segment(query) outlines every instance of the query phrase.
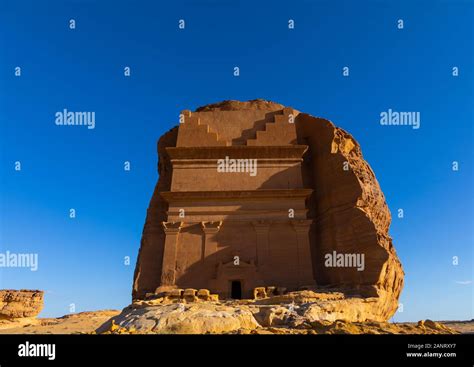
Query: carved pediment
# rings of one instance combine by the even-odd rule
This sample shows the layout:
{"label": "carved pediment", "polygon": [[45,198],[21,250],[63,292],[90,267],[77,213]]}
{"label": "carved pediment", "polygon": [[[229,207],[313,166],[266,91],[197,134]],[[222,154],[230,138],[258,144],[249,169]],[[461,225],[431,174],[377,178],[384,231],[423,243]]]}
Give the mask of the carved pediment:
{"label": "carved pediment", "polygon": [[218,269],[221,268],[256,268],[254,260],[250,260],[250,262],[246,262],[241,260],[239,261],[239,265],[235,265],[234,260],[224,263],[220,262],[218,265]]}

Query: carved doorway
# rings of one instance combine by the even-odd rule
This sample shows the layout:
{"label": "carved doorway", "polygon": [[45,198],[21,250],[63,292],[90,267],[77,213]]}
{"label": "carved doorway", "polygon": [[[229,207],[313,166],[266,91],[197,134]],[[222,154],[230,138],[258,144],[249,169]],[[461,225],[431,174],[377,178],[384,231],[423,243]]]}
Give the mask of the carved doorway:
{"label": "carved doorway", "polygon": [[230,282],[231,294],[231,298],[234,299],[242,299],[242,284],[240,280],[233,280]]}

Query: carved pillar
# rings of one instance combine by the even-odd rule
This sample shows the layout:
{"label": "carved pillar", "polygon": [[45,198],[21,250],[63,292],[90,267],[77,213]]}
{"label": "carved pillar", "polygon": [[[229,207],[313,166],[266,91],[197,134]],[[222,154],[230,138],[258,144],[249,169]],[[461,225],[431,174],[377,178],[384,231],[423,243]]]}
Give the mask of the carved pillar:
{"label": "carved pillar", "polygon": [[204,246],[203,257],[206,258],[216,252],[217,252],[217,242],[215,236],[218,232],[223,221],[217,221],[215,222],[201,222],[201,226],[203,230],[204,234]]}
{"label": "carved pillar", "polygon": [[310,246],[309,235],[309,231],[312,220],[292,220],[291,222],[296,233],[297,243],[298,264],[299,278],[300,286],[307,285],[311,285],[315,284],[312,267],[312,260]]}
{"label": "carved pillar", "polygon": [[177,256],[178,236],[183,223],[184,222],[162,222],[162,226],[164,230],[165,234],[165,241],[164,248],[162,269],[161,280],[161,285],[174,285],[175,283],[176,264]]}
{"label": "carved pillar", "polygon": [[262,265],[263,267],[267,261],[268,263],[269,256],[269,252],[268,235],[271,222],[267,221],[254,221],[252,223],[256,232],[257,240],[256,249],[257,263],[260,271]]}

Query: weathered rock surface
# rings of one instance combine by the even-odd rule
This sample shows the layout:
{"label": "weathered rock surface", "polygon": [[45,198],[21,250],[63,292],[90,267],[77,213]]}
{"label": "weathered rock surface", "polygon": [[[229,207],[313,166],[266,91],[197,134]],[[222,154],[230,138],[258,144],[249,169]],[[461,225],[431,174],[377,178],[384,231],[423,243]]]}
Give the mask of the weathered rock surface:
{"label": "weathered rock surface", "polygon": [[35,290],[0,290],[0,319],[8,319],[29,318],[37,316],[41,311],[43,307],[43,298],[44,294],[43,291]]}
{"label": "weathered rock surface", "polygon": [[[307,183],[315,188],[309,203],[309,217],[313,219],[311,237],[314,244],[312,254],[316,280],[319,285],[346,287],[348,292],[358,294],[365,297],[378,297],[380,316],[377,321],[387,320],[397,309],[399,296],[403,287],[403,271],[388,232],[391,221],[391,215],[380,187],[371,168],[363,158],[360,146],[351,135],[327,120],[300,113],[296,120],[299,142],[308,144],[311,152],[305,158],[305,171]],[[365,256],[365,271],[359,272],[354,269],[325,267],[324,255],[333,251],[340,253],[362,252]],[[346,165],[349,169],[334,169]]]}
{"label": "weathered rock surface", "polygon": [[123,310],[121,314],[113,318],[99,328],[96,332],[101,333],[109,331],[114,331],[124,329],[132,332],[143,333],[172,334],[219,334],[228,333],[242,329],[253,330],[259,326],[252,314],[247,306],[243,306],[236,308],[218,304],[208,303],[197,303],[193,304],[177,303],[155,306],[132,306]]}
{"label": "weathered rock surface", "polygon": [[[327,296],[308,291],[301,295],[295,294],[283,300],[279,297],[269,298],[264,302],[260,300],[251,300],[216,302],[199,302],[173,301],[166,297],[143,301],[138,301],[126,308],[118,315],[109,320],[97,329],[96,333],[113,333],[122,334],[131,333],[184,334],[333,334],[341,333],[358,334],[454,334],[458,332],[442,324],[428,320],[417,323],[394,324],[367,320],[369,306],[363,303],[376,304],[376,300],[367,300],[356,298],[329,300]],[[352,322],[346,320],[358,320]]]}
{"label": "weathered rock surface", "polygon": [[[415,323],[394,323],[380,322],[358,323],[349,323],[342,321],[334,322],[313,322],[303,328],[289,328],[284,326],[278,327],[267,327],[255,329],[250,331],[246,330],[239,330],[237,334],[458,334],[459,332],[441,323],[435,322],[433,326],[429,328],[421,326]],[[472,323],[471,325],[471,333],[472,331]]]}
{"label": "weathered rock surface", "polygon": [[275,111],[282,110],[285,106],[274,102],[268,101],[261,99],[254,99],[256,100],[246,101],[245,102],[233,100],[228,100],[196,108],[196,112],[222,111],[229,111],[250,110],[254,110]]}
{"label": "weathered rock surface", "polygon": [[[394,323],[367,321],[363,322],[348,322],[341,320],[333,321],[315,320],[311,312],[315,296],[307,293],[291,299],[312,300],[308,303],[288,302],[288,298],[281,303],[244,300],[237,302],[207,302],[185,303],[180,300],[175,303],[166,298],[160,298],[136,302],[122,311],[110,310],[93,311],[67,315],[59,318],[24,318],[0,321],[0,334],[87,334],[99,332],[108,334],[165,333],[177,333],[181,334],[198,333],[249,334],[414,334],[435,334],[474,333],[474,321],[440,322],[425,320],[415,323]],[[170,322],[169,326],[164,324]]]}

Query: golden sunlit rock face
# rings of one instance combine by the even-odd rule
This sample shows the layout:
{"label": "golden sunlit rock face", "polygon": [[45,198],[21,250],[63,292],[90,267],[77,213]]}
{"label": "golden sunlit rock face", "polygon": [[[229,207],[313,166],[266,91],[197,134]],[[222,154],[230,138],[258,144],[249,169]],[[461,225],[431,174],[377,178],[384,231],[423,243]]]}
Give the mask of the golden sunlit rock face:
{"label": "golden sunlit rock face", "polygon": [[221,299],[264,299],[270,297],[284,297],[306,290],[333,296],[315,297],[312,307],[304,310],[304,317],[315,322],[341,320],[357,322],[368,320],[385,321],[396,311],[403,284],[403,270],[388,233],[391,217],[383,194],[372,170],[363,158],[360,146],[351,135],[327,121],[273,102],[255,100],[246,102],[227,101],[198,108],[195,112],[184,110],[180,116],[180,124],[163,135],[158,142],[159,178],[148,208],[133,284],[133,299],[138,300],[186,289],[201,290]]}
{"label": "golden sunlit rock face", "polygon": [[0,319],[15,319],[35,317],[40,313],[43,308],[43,304],[44,292],[37,290],[0,290]]}

